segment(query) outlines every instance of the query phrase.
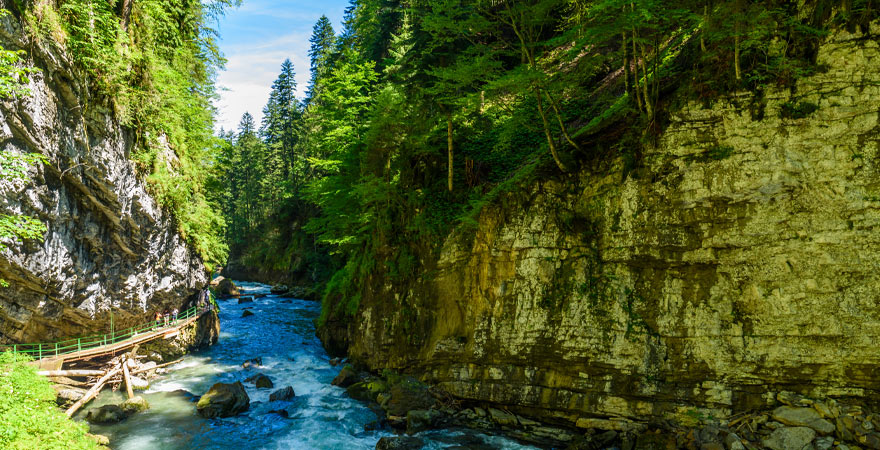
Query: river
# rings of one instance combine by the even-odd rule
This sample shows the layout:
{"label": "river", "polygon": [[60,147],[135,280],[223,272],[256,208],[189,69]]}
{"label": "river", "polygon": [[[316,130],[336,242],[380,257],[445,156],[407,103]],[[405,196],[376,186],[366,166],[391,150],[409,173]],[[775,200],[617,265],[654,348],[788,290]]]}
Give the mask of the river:
{"label": "river", "polygon": [[[388,430],[364,431],[364,425],[376,420],[376,415],[363,404],[348,397],[344,390],[329,384],[341,368],[329,365],[330,359],[316,337],[313,321],[320,313],[320,304],[313,302],[270,295],[239,306],[235,300],[220,301],[221,334],[219,342],[208,349],[187,355],[182,362],[171,367],[171,372],[154,382],[144,395],[152,408],[116,425],[91,425],[92,432],[109,436],[113,450],[205,449],[372,449],[381,437],[394,435]],[[249,411],[236,417],[220,419],[204,419],[196,414],[195,403],[173,392],[182,389],[201,396],[214,383],[240,381],[258,371],[270,377],[276,388],[258,390],[251,384],[244,384],[252,403]],[[487,435],[467,430],[441,430],[417,434],[426,441],[426,449],[437,449],[464,444],[468,449],[532,449],[500,436]],[[297,397],[291,402],[268,402],[270,391],[292,385]],[[85,409],[124,401],[124,388],[117,392],[106,391]],[[241,282],[242,295],[268,293],[269,286]],[[262,356],[264,366],[256,370],[242,369],[242,361]],[[289,413],[288,420],[269,410],[286,409]],[[250,307],[255,316],[241,318],[244,307]]]}

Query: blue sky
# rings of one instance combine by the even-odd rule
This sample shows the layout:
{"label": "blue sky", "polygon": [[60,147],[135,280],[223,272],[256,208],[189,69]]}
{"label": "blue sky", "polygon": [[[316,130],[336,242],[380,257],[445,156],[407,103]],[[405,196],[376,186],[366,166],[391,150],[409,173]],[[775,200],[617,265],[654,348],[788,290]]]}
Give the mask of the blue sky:
{"label": "blue sky", "polygon": [[220,43],[221,50],[228,60],[225,70],[218,75],[217,82],[220,92],[218,106],[217,128],[236,129],[243,112],[250,112],[259,124],[262,117],[262,109],[267,102],[272,83],[278,76],[282,62],[288,58],[294,63],[300,98],[304,94],[309,78],[308,41],[315,23],[323,13],[330,19],[337,33],[341,32],[341,21],[349,0],[323,0],[317,1],[244,0],[241,7],[229,10],[219,23]]}

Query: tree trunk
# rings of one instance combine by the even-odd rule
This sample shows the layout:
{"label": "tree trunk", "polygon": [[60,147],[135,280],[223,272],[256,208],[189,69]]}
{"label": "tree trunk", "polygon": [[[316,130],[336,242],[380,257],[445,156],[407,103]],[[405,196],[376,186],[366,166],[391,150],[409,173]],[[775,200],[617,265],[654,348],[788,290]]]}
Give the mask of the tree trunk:
{"label": "tree trunk", "polygon": [[639,62],[636,44],[636,38],[635,27],[632,30],[633,37],[632,41],[633,59],[634,63],[633,72],[634,77],[633,90],[635,94],[637,105],[640,112],[644,112],[644,109],[640,91],[639,74]]}
{"label": "tree trunk", "polygon": [[450,111],[447,118],[447,132],[448,154],[448,188],[449,192],[453,192],[453,149],[454,151],[453,142],[453,125],[452,114]]}
{"label": "tree trunk", "polygon": [[700,33],[700,46],[703,53],[707,53],[707,48],[705,43],[705,39],[706,29],[708,25],[708,5],[704,5],[702,29]]}
{"label": "tree trunk", "polygon": [[128,360],[127,358],[122,361],[123,374],[126,386],[126,392],[129,399],[133,398],[134,396],[132,384],[128,366]]}
{"label": "tree trunk", "polygon": [[104,371],[96,370],[54,370],[52,371],[39,371],[38,375],[49,377],[80,377],[99,376],[104,374]]}
{"label": "tree trunk", "polygon": [[560,159],[558,152],[553,139],[549,123],[543,105],[543,95],[540,88],[536,87],[535,90],[538,112],[541,117],[545,134],[551,154],[558,168],[563,172],[567,172],[567,169]]}
{"label": "tree trunk", "polygon": [[741,23],[740,25],[741,17],[741,0],[737,0],[735,4],[734,34],[734,58],[735,76],[737,81],[741,81],[740,49],[740,43],[741,39],[740,37]]}
{"label": "tree trunk", "polygon": [[107,372],[84,396],[70,407],[66,412],[67,417],[71,417],[84,405],[97,395],[106,383],[110,379],[121,371],[121,366]]}
{"label": "tree trunk", "polygon": [[121,7],[120,13],[121,21],[121,26],[123,31],[127,31],[127,27],[130,17],[132,6],[133,0],[123,0]]}
{"label": "tree trunk", "polygon": [[625,31],[622,34],[622,54],[624,75],[625,87],[625,91],[628,95],[630,93],[629,80],[630,74],[629,61],[628,62],[627,44],[628,42]]}
{"label": "tree trunk", "polygon": [[558,122],[561,129],[561,132],[568,143],[574,147],[575,149],[580,150],[580,148],[573,140],[570,136],[565,125],[556,101],[547,89],[546,94],[557,119]]}

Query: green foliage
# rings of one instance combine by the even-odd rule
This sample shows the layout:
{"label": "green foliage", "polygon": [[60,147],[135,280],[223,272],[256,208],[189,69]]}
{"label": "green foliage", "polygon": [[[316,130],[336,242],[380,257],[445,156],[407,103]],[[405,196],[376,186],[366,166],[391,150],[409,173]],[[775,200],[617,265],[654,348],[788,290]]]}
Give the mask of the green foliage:
{"label": "green foliage", "polygon": [[46,378],[37,375],[37,369],[26,364],[28,358],[4,351],[0,356],[0,448],[12,450],[41,450],[70,449],[85,450],[102,448],[87,436],[88,429],[86,425],[69,420],[57,407],[55,403],[56,393]]}
{"label": "green foliage", "polygon": [[[350,319],[356,312],[365,291],[380,289],[386,282],[407,283],[432,270],[433,252],[456,226],[466,235],[479,223],[484,207],[491,205],[503,213],[508,201],[522,201],[518,191],[548,177],[565,184],[571,170],[582,168],[600,171],[612,166],[611,158],[624,158],[625,176],[637,173],[642,147],[661,133],[674,92],[682,85],[707,99],[718,93],[770,83],[785,84],[814,72],[815,48],[832,23],[863,24],[876,14],[869,2],[757,2],[742,0],[731,2],[632,0],[524,0],[463,1],[355,0],[346,13],[343,32],[337,38],[325,17],[315,24],[311,41],[311,78],[308,97],[299,111],[285,98],[283,81],[293,70],[285,64],[268,102],[261,142],[230,139],[227,148],[236,148],[221,165],[232,168],[230,179],[248,172],[245,143],[254,147],[264,162],[261,185],[235,180],[242,190],[229,189],[222,196],[231,236],[252,263],[275,270],[293,270],[308,260],[320,265],[325,286],[321,322]],[[581,293],[594,304],[614,288],[598,262],[589,268]],[[628,293],[625,308],[635,333],[648,327],[637,316],[638,302]],[[734,153],[731,147],[715,146],[698,158],[721,161]],[[273,164],[289,157],[288,173],[277,176]],[[792,116],[813,112],[795,108]]]}

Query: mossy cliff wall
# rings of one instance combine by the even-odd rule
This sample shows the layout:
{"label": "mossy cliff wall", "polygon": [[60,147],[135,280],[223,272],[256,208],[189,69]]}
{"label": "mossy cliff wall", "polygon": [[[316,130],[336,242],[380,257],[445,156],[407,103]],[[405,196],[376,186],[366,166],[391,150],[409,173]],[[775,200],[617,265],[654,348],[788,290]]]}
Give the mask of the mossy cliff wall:
{"label": "mossy cliff wall", "polygon": [[674,112],[657,145],[647,149],[637,170],[626,173],[620,160],[602,170],[540,183],[483,211],[476,230],[460,230],[445,240],[437,263],[429,263],[422,279],[402,283],[378,282],[366,293],[354,318],[344,322],[330,321],[320,332],[329,349],[347,351],[353,359],[375,369],[390,368],[416,373],[463,399],[507,406],[511,411],[575,426],[580,418],[620,416],[645,420],[682,417],[696,409],[719,416],[767,404],[773,391],[794,390],[816,396],[880,398],[880,189],[880,51],[874,38],[837,33],[821,46],[818,62],[827,70],[798,82],[795,89],[768,89],[761,98],[747,92],[705,105],[691,102]]}
{"label": "mossy cliff wall", "polygon": [[166,309],[183,309],[196,301],[195,295],[208,281],[205,267],[197,252],[181,238],[176,221],[150,194],[143,179],[137,175],[130,158],[137,145],[135,134],[121,124],[106,99],[93,97],[86,74],[75,68],[68,54],[51,40],[32,39],[10,15],[0,19],[0,46],[8,50],[27,50],[27,64],[40,69],[29,82],[30,95],[0,101],[0,150],[16,154],[36,151],[47,158],[47,164],[30,169],[31,182],[0,181],[0,206],[5,214],[24,214],[38,219],[47,226],[44,242],[32,241],[12,245],[0,254],[0,277],[11,285],[0,289],[0,343],[41,342],[108,331],[112,319],[117,330],[152,320],[152,313]]}

